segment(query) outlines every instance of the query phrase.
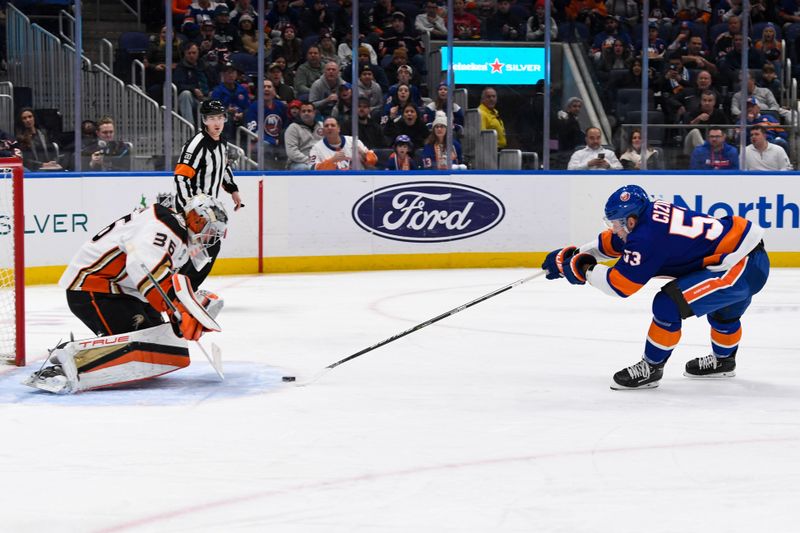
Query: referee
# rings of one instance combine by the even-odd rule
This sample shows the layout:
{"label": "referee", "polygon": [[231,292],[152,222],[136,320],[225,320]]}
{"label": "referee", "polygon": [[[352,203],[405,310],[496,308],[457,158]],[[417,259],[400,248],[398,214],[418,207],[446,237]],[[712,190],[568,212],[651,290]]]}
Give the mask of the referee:
{"label": "referee", "polygon": [[[184,146],[175,169],[174,178],[176,188],[175,209],[181,212],[188,199],[200,192],[215,198],[219,197],[220,187],[230,194],[237,210],[244,206],[227,159],[227,143],[221,136],[226,120],[226,109],[219,100],[205,100],[200,107],[200,113],[203,126],[202,131],[198,133]],[[207,250],[211,260],[199,270],[194,267],[190,260],[181,270],[190,280],[195,291],[209,274],[221,249],[221,239]]]}

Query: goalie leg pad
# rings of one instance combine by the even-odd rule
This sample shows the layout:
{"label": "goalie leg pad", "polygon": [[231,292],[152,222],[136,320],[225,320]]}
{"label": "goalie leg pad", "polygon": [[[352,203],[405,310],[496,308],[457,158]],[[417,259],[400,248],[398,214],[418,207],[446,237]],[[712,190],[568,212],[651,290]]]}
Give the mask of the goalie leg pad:
{"label": "goalie leg pad", "polygon": [[[27,379],[24,384],[52,392],[69,393],[108,387],[155,377],[186,367],[190,362],[187,342],[173,334],[170,324],[163,324],[154,327],[126,334],[73,341],[56,350],[53,354],[58,359],[61,371],[66,379],[66,384],[59,390],[53,390],[53,386],[46,388],[38,372]],[[53,367],[47,367],[41,373],[47,375]]]}

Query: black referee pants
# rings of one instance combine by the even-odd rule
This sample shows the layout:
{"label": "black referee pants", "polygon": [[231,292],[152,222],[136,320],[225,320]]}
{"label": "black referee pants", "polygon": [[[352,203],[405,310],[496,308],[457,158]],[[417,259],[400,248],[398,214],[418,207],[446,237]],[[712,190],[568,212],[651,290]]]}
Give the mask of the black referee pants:
{"label": "black referee pants", "polygon": [[193,291],[197,291],[200,286],[209,274],[221,250],[222,238],[206,250],[211,260],[201,269],[197,271],[190,259],[181,269],[180,273],[187,276],[191,283]]}

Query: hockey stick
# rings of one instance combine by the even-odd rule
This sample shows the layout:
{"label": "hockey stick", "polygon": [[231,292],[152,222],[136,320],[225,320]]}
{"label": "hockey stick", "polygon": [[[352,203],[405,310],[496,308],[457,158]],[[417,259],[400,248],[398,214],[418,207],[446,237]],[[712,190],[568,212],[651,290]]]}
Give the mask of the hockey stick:
{"label": "hockey stick", "polygon": [[404,331],[377,343],[329,365],[323,369],[315,376],[311,379],[307,381],[297,383],[297,386],[306,386],[317,381],[323,376],[328,373],[334,368],[369,352],[392,342],[437,322],[443,319],[456,314],[466,309],[534,279],[546,273],[543,269],[525,278],[523,278],[464,304],[443,313],[435,317],[414,326]]}
{"label": "hockey stick", "polygon": [[[199,341],[194,341],[207,359],[221,380],[225,379],[222,368],[221,351],[219,347],[212,343],[212,351],[215,353],[213,359]],[[154,285],[157,290],[173,313],[173,315],[179,324],[182,319],[182,314],[168,297],[165,291],[155,279],[151,272],[147,269],[145,265],[141,264],[148,278]]]}

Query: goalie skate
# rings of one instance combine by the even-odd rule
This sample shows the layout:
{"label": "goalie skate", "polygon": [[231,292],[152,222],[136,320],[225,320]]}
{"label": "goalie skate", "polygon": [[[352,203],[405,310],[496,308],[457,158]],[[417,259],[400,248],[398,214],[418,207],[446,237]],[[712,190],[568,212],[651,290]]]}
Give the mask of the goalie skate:
{"label": "goalie skate", "polygon": [[40,371],[34,373],[22,382],[25,385],[56,394],[67,394],[73,391],[68,380],[60,365],[54,365],[45,368]]}

